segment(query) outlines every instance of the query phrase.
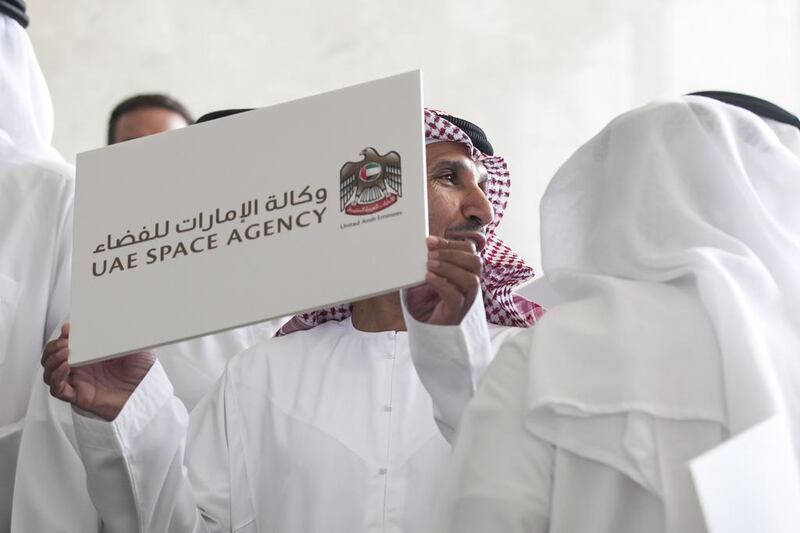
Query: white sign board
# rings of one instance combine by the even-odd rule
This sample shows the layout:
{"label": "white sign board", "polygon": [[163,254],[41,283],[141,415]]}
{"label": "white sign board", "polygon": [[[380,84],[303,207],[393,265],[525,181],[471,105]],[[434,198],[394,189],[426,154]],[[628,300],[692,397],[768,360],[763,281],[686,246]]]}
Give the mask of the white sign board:
{"label": "white sign board", "polygon": [[423,282],[425,273],[427,220],[421,78],[417,71],[78,154],[72,269],[71,364],[79,364],[340,302],[348,302]]}
{"label": "white sign board", "polygon": [[776,416],[757,425],[697,458],[690,463],[691,472],[709,533],[748,533],[759,532],[782,533],[797,533],[800,529],[800,481],[798,477],[798,465],[789,431],[783,418]]}

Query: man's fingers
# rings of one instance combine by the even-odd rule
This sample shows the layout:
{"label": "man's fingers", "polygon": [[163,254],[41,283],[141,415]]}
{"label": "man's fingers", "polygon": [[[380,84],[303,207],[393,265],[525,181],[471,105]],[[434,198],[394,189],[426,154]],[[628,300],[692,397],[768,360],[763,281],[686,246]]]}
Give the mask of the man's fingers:
{"label": "man's fingers", "polygon": [[77,398],[77,394],[73,386],[66,380],[62,382],[61,389],[57,397],[62,400],[71,403],[75,403]]}
{"label": "man's fingers", "polygon": [[59,338],[48,343],[43,351],[41,362],[44,369],[43,376],[43,381],[49,386],[50,394],[54,397],[67,402],[73,403],[77,397],[75,389],[68,381],[71,372],[71,368],[68,362],[69,354],[69,339],[70,325],[68,321],[62,325]]}
{"label": "man's fingers", "polygon": [[427,246],[429,250],[443,250],[447,249],[458,250],[474,254],[477,253],[475,243],[470,240],[463,240],[447,239],[442,237],[432,236],[428,236],[426,242]]}
{"label": "man's fingers", "polygon": [[444,311],[448,314],[453,313],[457,313],[464,305],[465,301],[465,297],[461,290],[446,279],[430,271],[426,275],[426,280],[431,287],[435,290],[440,297],[442,303],[445,307]]}
{"label": "man's fingers", "polygon": [[73,402],[76,396],[75,390],[74,389],[67,379],[71,369],[66,361],[63,364],[53,371],[50,389],[50,394],[54,397],[67,402]]}
{"label": "man's fingers", "polygon": [[69,354],[69,348],[62,348],[62,349],[48,356],[45,360],[43,365],[44,367],[43,379],[48,385],[52,384],[51,380],[52,374],[61,364],[67,361]]}
{"label": "man's fingers", "polygon": [[71,369],[66,359],[51,371],[48,377],[45,381],[50,387],[50,393],[53,397],[71,403],[76,399],[75,388],[70,384],[68,379],[70,374]]}
{"label": "man's fingers", "polygon": [[466,297],[472,297],[479,290],[480,284],[480,280],[479,276],[456,265],[433,259],[428,261],[427,265],[428,271],[444,279],[456,287],[456,289]]}
{"label": "man's fingers", "polygon": [[55,340],[48,342],[44,348],[40,362],[43,367],[46,360],[49,356],[58,351],[68,346],[68,339],[60,338]]}
{"label": "man's fingers", "polygon": [[53,369],[50,374],[48,382],[50,383],[51,387],[51,392],[55,389],[60,388],[63,383],[66,382],[66,379],[70,371],[70,367],[67,361],[63,361],[60,365]]}
{"label": "man's fingers", "polygon": [[69,347],[64,347],[52,353],[45,359],[43,364],[45,375],[48,375],[62,362],[67,360],[69,353]]}
{"label": "man's fingers", "polygon": [[437,260],[441,262],[455,265],[475,275],[480,276],[482,269],[480,257],[473,253],[449,249],[442,249],[438,250],[430,250],[427,257],[432,260]]}

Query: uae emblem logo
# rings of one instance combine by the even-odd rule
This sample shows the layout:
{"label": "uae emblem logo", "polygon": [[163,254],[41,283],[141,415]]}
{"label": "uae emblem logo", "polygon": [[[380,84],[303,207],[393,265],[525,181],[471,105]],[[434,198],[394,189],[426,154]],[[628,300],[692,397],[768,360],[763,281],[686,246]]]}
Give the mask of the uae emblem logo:
{"label": "uae emblem logo", "polygon": [[402,197],[401,170],[401,163],[400,156],[396,151],[391,151],[384,155],[379,155],[374,148],[368,147],[361,151],[362,160],[357,162],[348,162],[343,165],[340,171],[340,210],[350,215],[366,215],[383,210],[397,202],[398,197]]}

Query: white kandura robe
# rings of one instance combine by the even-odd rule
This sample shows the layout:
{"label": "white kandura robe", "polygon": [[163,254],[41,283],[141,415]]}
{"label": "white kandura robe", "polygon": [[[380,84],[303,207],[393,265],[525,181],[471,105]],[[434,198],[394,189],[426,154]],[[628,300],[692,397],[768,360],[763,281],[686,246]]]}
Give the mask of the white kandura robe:
{"label": "white kandura robe", "polygon": [[14,164],[3,161],[0,165],[0,532],[7,531],[10,515],[17,450],[31,386],[38,368],[42,348],[49,335],[67,313],[69,282],[69,257],[72,181],[68,174],[48,167],[19,162]]}
{"label": "white kandura robe", "polygon": [[[113,423],[74,414],[80,452],[88,474],[89,491],[108,532],[139,531],[215,531],[304,533],[325,532],[427,532],[437,485],[451,449],[444,435],[453,436],[462,411],[492,355],[482,302],[479,297],[460,326],[447,327],[423,325],[406,316],[409,332],[360,332],[348,320],[330,323],[260,344],[231,361],[218,387],[195,408],[190,417],[174,398],[167,377],[156,363]],[[493,341],[497,343],[512,328],[496,328]],[[187,424],[185,471],[182,464]]]}
{"label": "white kandura robe", "polygon": [[[506,343],[490,367],[473,401],[464,415],[447,477],[437,501],[436,518],[432,532],[487,533],[577,533],[581,532],[624,533],[664,533],[664,505],[658,496],[608,464],[592,460],[539,438],[526,428],[528,380],[532,364],[522,338],[515,338]],[[626,450],[632,463],[642,470],[658,474],[660,466],[656,457],[662,450],[656,449],[644,426],[632,419],[626,427]],[[537,332],[533,329],[518,336],[532,337]],[[598,419],[597,429],[602,432],[605,421]],[[509,349],[511,345],[520,345],[522,349]]]}
{"label": "white kandura robe", "polygon": [[6,435],[24,416],[33,377],[39,367],[41,352],[47,338],[67,314],[69,279],[69,251],[71,228],[71,204],[73,185],[69,175],[54,168],[27,163],[2,161],[0,165],[0,287],[0,435]]}
{"label": "white kandura robe", "polygon": [[[11,527],[12,533],[23,533],[39,531],[89,532],[101,530],[101,521],[87,493],[85,471],[78,452],[70,405],[52,397],[46,385],[42,382],[40,369],[38,381],[34,384],[25,420],[17,467]],[[190,411],[212,387],[222,374],[228,360],[258,342],[272,337],[286,319],[279,319],[161,347],[154,350],[174,386],[176,396]]]}

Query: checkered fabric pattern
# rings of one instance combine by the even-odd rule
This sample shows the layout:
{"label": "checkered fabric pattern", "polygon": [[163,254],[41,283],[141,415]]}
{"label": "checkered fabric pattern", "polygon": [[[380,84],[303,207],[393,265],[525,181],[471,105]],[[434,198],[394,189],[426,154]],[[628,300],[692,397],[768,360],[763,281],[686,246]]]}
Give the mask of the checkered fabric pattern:
{"label": "checkered fabric pattern", "polygon": [[[495,217],[486,229],[486,245],[481,254],[483,272],[481,285],[488,323],[504,326],[525,327],[532,325],[545,312],[542,307],[518,295],[513,294],[513,289],[534,276],[533,269],[529,266],[494,233],[506,209],[510,194],[510,175],[506,161],[501,156],[489,156],[475,148],[466,133],[442,117],[443,112],[425,108],[424,115],[426,140],[457,142],[467,146],[474,160],[483,163],[488,173],[486,193],[494,209]],[[316,310],[297,315],[280,329],[276,336],[312,328],[317,325],[330,320],[341,321],[351,315],[351,305],[345,304]]]}

